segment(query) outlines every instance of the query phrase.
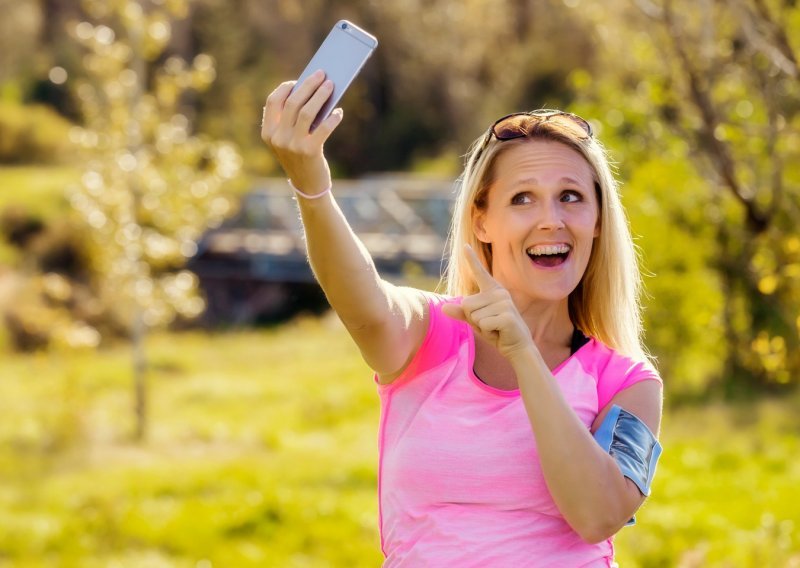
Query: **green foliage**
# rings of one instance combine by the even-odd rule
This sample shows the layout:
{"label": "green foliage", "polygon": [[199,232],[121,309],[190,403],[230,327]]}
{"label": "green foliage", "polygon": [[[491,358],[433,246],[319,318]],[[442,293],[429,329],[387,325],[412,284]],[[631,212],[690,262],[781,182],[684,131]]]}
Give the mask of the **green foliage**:
{"label": "green foliage", "polygon": [[89,236],[85,227],[77,221],[66,198],[64,188],[77,180],[80,174],[71,168],[41,167],[0,167],[0,182],[7,190],[0,198],[0,279],[0,310],[5,328],[0,339],[0,346],[23,350],[44,349],[51,347],[98,345],[100,333],[118,337],[121,331],[113,313],[104,309],[96,294],[91,266]]}
{"label": "green foliage", "polygon": [[[150,337],[151,379],[161,385],[153,402],[154,427],[148,446],[130,445],[126,440],[130,422],[127,349],[119,348],[4,357],[0,364],[0,414],[0,469],[5,473],[0,495],[0,566],[106,566],[112,563],[177,567],[214,566],[260,567],[375,566],[380,563],[376,487],[378,400],[370,373],[342,328],[333,318],[300,319],[279,329],[218,334],[160,334]],[[734,406],[712,405],[667,412],[661,437],[666,449],[655,479],[653,495],[637,515],[637,526],[625,528],[616,539],[617,556],[622,566],[790,566],[800,558],[799,526],[800,474],[796,458],[800,429],[795,398]]]}
{"label": "green foliage", "polygon": [[65,194],[65,189],[68,185],[73,184],[80,178],[80,171],[73,166],[47,166],[38,164],[29,166],[6,166],[0,167],[0,211],[5,210],[10,207],[17,207],[46,222],[58,216],[67,214],[71,209]]}
{"label": "green foliage", "polygon": [[36,104],[24,104],[0,100],[0,163],[26,163],[49,164],[63,162],[68,156],[69,145],[68,136],[71,126],[69,122],[48,106]]}
{"label": "green foliage", "polygon": [[86,285],[79,284],[57,272],[28,274],[16,288],[13,300],[4,310],[4,322],[8,332],[8,344],[18,351],[30,351],[56,347],[76,347],[97,346],[101,340],[98,330],[108,331],[109,323],[97,304]]}

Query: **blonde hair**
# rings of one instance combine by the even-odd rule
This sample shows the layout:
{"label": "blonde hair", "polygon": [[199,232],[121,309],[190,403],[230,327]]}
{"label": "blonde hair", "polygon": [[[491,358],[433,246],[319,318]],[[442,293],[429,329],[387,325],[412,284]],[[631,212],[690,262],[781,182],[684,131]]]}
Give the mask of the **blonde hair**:
{"label": "blonde hair", "polygon": [[497,176],[496,168],[497,158],[514,146],[533,140],[547,140],[559,142],[579,152],[593,169],[600,212],[600,232],[594,243],[586,270],[575,290],[570,293],[568,300],[570,318],[577,328],[622,354],[641,360],[650,360],[641,340],[643,331],[640,300],[642,286],[636,250],[619,196],[619,188],[611,169],[605,149],[598,141],[590,137],[581,139],[554,121],[541,121],[531,128],[527,137],[500,142],[493,135],[484,148],[484,136],[475,141],[467,155],[465,170],[457,183],[457,196],[447,247],[448,263],[444,278],[446,293],[453,296],[471,295],[479,291],[465,258],[464,245],[469,243],[490,271],[492,266],[491,247],[477,238],[472,227],[475,210],[486,207],[486,197]]}

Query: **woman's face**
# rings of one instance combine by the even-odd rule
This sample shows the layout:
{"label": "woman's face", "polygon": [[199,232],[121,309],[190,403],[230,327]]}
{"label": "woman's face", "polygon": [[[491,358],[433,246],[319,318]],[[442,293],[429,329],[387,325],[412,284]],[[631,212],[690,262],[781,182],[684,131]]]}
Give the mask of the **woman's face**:
{"label": "woman's face", "polygon": [[492,244],[492,275],[516,297],[523,296],[530,300],[560,301],[566,299],[580,282],[589,261],[594,240],[599,234],[599,206],[594,187],[593,169],[580,153],[557,141],[530,140],[515,145],[500,155],[495,162],[496,180],[489,189],[484,210],[476,210],[473,221],[476,235],[483,242]]}

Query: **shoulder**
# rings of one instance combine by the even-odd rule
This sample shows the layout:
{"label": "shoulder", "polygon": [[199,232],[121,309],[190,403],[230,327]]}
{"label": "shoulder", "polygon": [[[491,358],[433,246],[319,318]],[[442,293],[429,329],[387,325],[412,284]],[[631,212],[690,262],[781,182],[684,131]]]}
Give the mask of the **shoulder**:
{"label": "shoulder", "polygon": [[[424,296],[426,328],[426,338],[433,341],[442,338],[441,335],[450,335],[458,327],[464,323],[455,320],[447,316],[443,311],[443,307],[448,304],[459,304],[461,301],[461,297],[453,297],[430,292],[423,292]],[[440,344],[441,341],[434,341]]]}
{"label": "shoulder", "polygon": [[410,313],[411,317],[425,320],[426,324],[431,312],[436,311],[441,311],[441,306],[450,303],[456,303],[461,301],[461,298],[455,298],[434,292],[406,286],[397,286],[386,282],[384,284],[388,287],[395,304],[399,304]]}
{"label": "shoulder", "polygon": [[621,353],[593,338],[581,352],[583,367],[594,376],[597,382],[598,414],[592,426],[593,432],[597,429],[612,406],[616,405],[633,414],[641,420],[655,433],[659,432],[663,399],[663,382],[653,363],[643,357],[633,357]]}
{"label": "shoulder", "polygon": [[417,291],[424,306],[424,312],[420,321],[420,331],[412,355],[403,367],[397,373],[382,378],[380,382],[384,385],[404,383],[410,378],[436,366],[453,355],[464,338],[463,328],[466,324],[449,317],[442,312],[442,307],[450,303],[459,303],[462,298],[447,296],[430,292]]}
{"label": "shoulder", "polygon": [[446,317],[442,312],[443,305],[452,304],[457,304],[461,302],[462,298],[449,296],[433,292],[411,288],[400,288],[401,292],[407,295],[407,301],[412,304],[417,316],[424,320],[425,328],[430,330],[432,320],[436,320],[442,317]]}
{"label": "shoulder", "polygon": [[578,353],[582,364],[590,369],[599,376],[613,375],[629,377],[629,378],[646,376],[660,381],[659,373],[651,361],[644,357],[640,357],[623,354],[592,337]]}
{"label": "shoulder", "polygon": [[594,376],[597,382],[598,400],[598,409],[603,409],[618,393],[644,381],[654,381],[661,388],[662,380],[656,368],[652,362],[643,357],[634,357],[618,352],[593,337],[589,343],[577,353],[581,363],[585,370]]}

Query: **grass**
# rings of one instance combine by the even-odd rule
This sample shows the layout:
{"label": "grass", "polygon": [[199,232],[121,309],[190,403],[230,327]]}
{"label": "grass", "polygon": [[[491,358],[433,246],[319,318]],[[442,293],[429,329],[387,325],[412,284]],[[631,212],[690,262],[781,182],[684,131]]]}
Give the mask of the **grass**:
{"label": "grass", "polygon": [[800,544],[796,527],[800,524],[800,465],[794,457],[800,450],[800,420],[796,414],[797,400],[765,400],[744,405],[730,406],[715,404],[670,412],[666,415],[662,439],[667,450],[661,461],[653,489],[653,495],[639,516],[640,526],[623,530],[618,539],[619,559],[622,566],[775,566],[800,566]]}
{"label": "grass", "polygon": [[[124,345],[96,352],[4,356],[0,370],[0,567],[67,566],[208,567],[289,566],[379,566],[381,559],[377,529],[376,460],[378,400],[369,372],[335,320],[300,319],[279,328],[211,334],[196,332],[152,335],[148,344],[151,367],[151,425],[149,442],[140,446],[130,441],[131,423],[128,352]],[[800,521],[800,465],[797,461],[800,420],[794,410],[797,400],[765,400],[738,407],[716,405],[672,411],[666,415],[662,440],[666,448],[649,502],[637,516],[638,526],[624,529],[616,541],[621,566],[800,566],[800,546],[795,529]]]}

